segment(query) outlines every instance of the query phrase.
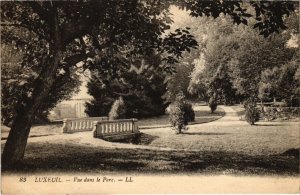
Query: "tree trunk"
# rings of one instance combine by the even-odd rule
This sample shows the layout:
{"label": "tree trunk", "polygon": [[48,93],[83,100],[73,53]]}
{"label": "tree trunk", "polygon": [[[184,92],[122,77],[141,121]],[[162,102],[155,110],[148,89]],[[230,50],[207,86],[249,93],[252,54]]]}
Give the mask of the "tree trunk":
{"label": "tree trunk", "polygon": [[2,167],[8,167],[13,166],[20,162],[24,156],[26,146],[33,118],[34,118],[42,102],[46,100],[55,80],[56,72],[59,65],[62,54],[62,43],[57,14],[57,10],[54,10],[54,31],[53,44],[50,48],[50,53],[53,57],[44,66],[39,76],[36,80],[34,84],[34,89],[31,96],[21,110],[17,115],[12,125],[6,144],[5,144],[2,156]]}
{"label": "tree trunk", "polygon": [[39,107],[43,101],[47,101],[47,98],[51,88],[55,80],[55,75],[61,56],[62,51],[59,49],[54,52],[54,56],[49,65],[49,66],[45,67],[36,82],[36,84],[32,95],[32,99],[26,102],[26,104],[22,110],[17,115],[13,123],[6,143],[3,151],[2,158],[2,165],[7,167],[8,166],[12,166],[16,164],[23,158],[32,122],[37,112]]}
{"label": "tree trunk", "polygon": [[18,114],[18,115],[14,121],[10,131],[9,134],[8,138],[3,151],[2,158],[2,163],[3,167],[13,166],[23,158],[30,130],[32,118],[34,117],[27,113],[23,113],[25,114]]}

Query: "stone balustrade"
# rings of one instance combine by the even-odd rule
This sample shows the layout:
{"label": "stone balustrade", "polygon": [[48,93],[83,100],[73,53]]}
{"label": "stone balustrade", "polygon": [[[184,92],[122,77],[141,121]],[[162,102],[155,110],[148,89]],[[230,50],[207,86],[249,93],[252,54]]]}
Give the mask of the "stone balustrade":
{"label": "stone balustrade", "polygon": [[123,139],[127,137],[131,137],[135,135],[139,134],[139,131],[137,123],[137,119],[122,119],[120,120],[115,120],[99,121],[95,121],[94,124],[93,133],[94,131],[94,137],[100,138],[108,140],[117,139]]}
{"label": "stone balustrade", "polygon": [[86,131],[92,131],[93,129],[93,122],[98,121],[104,121],[108,120],[108,117],[87,117],[85,118],[68,118],[63,120],[63,124],[62,131],[64,133],[70,133]]}

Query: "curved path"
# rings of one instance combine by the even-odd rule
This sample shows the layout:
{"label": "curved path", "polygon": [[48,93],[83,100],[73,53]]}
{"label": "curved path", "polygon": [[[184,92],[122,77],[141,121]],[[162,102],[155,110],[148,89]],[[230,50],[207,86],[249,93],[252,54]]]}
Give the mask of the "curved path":
{"label": "curved path", "polygon": [[209,122],[210,123],[200,124],[203,126],[231,126],[242,125],[246,125],[248,124],[244,121],[241,121],[239,116],[238,116],[236,111],[232,108],[229,106],[218,106],[221,108],[225,111],[225,115],[221,118],[215,121]]}

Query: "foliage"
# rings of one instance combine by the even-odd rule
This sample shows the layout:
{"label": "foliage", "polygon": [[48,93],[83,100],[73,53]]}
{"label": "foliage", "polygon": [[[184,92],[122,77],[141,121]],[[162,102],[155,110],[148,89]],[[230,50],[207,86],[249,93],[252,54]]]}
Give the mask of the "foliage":
{"label": "foliage", "polygon": [[150,59],[142,59],[138,64],[133,64],[129,70],[125,70],[120,74],[119,78],[110,79],[111,75],[105,72],[93,72],[91,80],[88,83],[88,93],[94,97],[94,98],[91,102],[87,104],[87,109],[86,111],[89,116],[107,115],[111,105],[118,96],[122,95],[126,103],[127,108],[126,113],[126,117],[142,118],[156,116],[164,114],[164,110],[168,104],[164,103],[163,95],[166,91],[166,85],[164,82],[165,74],[153,67],[153,63],[160,63],[159,59],[154,60],[160,56],[154,56]]}
{"label": "foliage", "polygon": [[[192,47],[196,47],[197,43],[192,36],[182,29],[170,33],[166,32],[172,22],[168,10],[170,4],[176,4],[191,11],[191,16],[210,15],[217,17],[222,13],[230,15],[236,23],[246,23],[246,18],[251,17],[247,9],[242,9],[242,2],[216,1],[209,1],[205,2],[197,1],[147,1],[106,0],[102,1],[73,1],[69,2],[59,1],[14,1],[1,3],[1,41],[6,44],[14,42],[19,50],[25,52],[22,61],[22,68],[26,69],[33,66],[40,68],[29,89],[30,95],[17,101],[21,103],[16,117],[12,125],[11,131],[4,148],[2,162],[6,165],[14,164],[23,158],[28,136],[31,128],[31,123],[42,103],[46,101],[56,80],[56,73],[62,71],[66,72],[81,63],[83,69],[98,70],[104,70],[112,73],[116,77],[120,67],[128,67],[132,64],[128,57],[138,55],[146,56],[158,52],[163,53],[164,66],[160,69],[170,72],[175,71],[174,64],[184,51],[188,51]],[[256,11],[257,28],[266,36],[280,29],[285,28],[283,17],[290,12],[295,9],[294,3],[286,2],[251,2],[250,4]],[[21,31],[24,36],[19,36]]]}
{"label": "foliage", "polygon": [[186,102],[185,99],[185,98],[182,92],[181,92],[176,95],[176,99],[175,100],[170,106],[169,116],[169,120],[173,128],[176,132],[177,133],[181,133],[182,131],[187,129],[186,125],[190,122],[195,120],[195,113],[193,109],[191,104]]}
{"label": "foliage", "polygon": [[245,110],[245,119],[249,124],[254,125],[254,123],[258,121],[259,119],[259,113],[256,107],[256,101],[255,101],[251,98],[250,98],[246,100],[244,104]]}
{"label": "foliage", "polygon": [[210,97],[208,104],[211,110],[211,113],[215,113],[214,112],[217,108],[217,103],[214,97]]}
{"label": "foliage", "polygon": [[170,105],[170,109],[169,120],[173,128],[176,132],[180,134],[182,131],[182,130],[186,129],[187,121],[184,116],[184,97],[182,93],[179,93],[176,97],[176,98],[175,102]]}
{"label": "foliage", "polygon": [[184,105],[184,109],[183,107],[184,111],[184,117],[187,122],[191,122],[195,121],[195,113],[192,107],[192,104],[185,102]]}
{"label": "foliage", "polygon": [[291,60],[279,68],[275,67],[272,69],[266,69],[261,75],[261,80],[259,84],[259,97],[264,100],[269,101],[273,99],[271,98],[276,98],[276,100],[285,101],[288,106],[299,106],[300,98],[300,78],[299,74],[300,70],[299,63],[300,63],[299,56],[299,50]]}
{"label": "foliage", "polygon": [[281,120],[285,120],[290,119],[296,117],[300,117],[300,107],[285,107],[279,106],[281,107],[263,107],[263,109],[261,113],[263,118],[264,118],[269,121],[272,120],[277,119]]}
{"label": "foliage", "polygon": [[[21,63],[22,55],[16,48],[11,47],[7,45],[2,44],[2,57],[1,90],[1,95],[2,99],[1,104],[1,121],[4,125],[11,126],[12,122],[16,116],[21,106],[25,103],[26,99],[32,95],[31,89],[33,81],[36,77],[39,70],[39,67],[34,66],[26,68],[23,68]],[[36,115],[32,122],[37,123],[42,123],[48,121],[47,117],[50,109],[54,108],[57,103],[70,98],[74,93],[78,92],[81,81],[80,82],[79,75],[73,70],[69,69],[69,72],[61,72],[56,75],[56,80],[53,87],[52,87],[47,101],[43,102],[38,110]]]}
{"label": "foliage", "polygon": [[164,96],[164,98],[168,103],[171,102],[175,101],[176,94],[177,94],[182,91],[186,98],[192,98],[190,92],[189,94],[188,89],[191,77],[191,74],[194,68],[194,59],[198,57],[199,53],[199,50],[192,49],[190,53],[185,53],[183,54],[183,58],[180,59],[178,65],[177,65],[175,73],[166,76],[166,78],[165,82],[167,86],[167,90]]}
{"label": "foliage", "polygon": [[213,21],[209,20],[201,21],[207,30],[202,32],[202,38],[205,34],[206,36],[202,43],[207,47],[204,51],[204,67],[203,71],[197,73],[190,84],[191,89],[198,89],[195,86],[199,85],[200,94],[203,94],[200,89],[206,89],[207,96],[210,97],[215,94],[219,103],[229,104],[237,102],[253,95],[258,96],[259,87],[259,83],[261,79],[261,72],[267,69],[275,67],[279,67],[288,62],[293,56],[295,49],[287,47],[286,44],[292,35],[286,31],[279,31],[278,34],[273,34],[266,38],[257,35],[257,30],[252,28],[255,26],[254,21],[250,19],[248,20],[249,26],[235,26],[231,25],[230,17],[221,17]]}
{"label": "foliage", "polygon": [[124,119],[125,117],[126,110],[126,106],[124,101],[122,97],[118,97],[120,98],[116,100],[113,104],[110,111],[108,117],[109,115],[109,120]]}

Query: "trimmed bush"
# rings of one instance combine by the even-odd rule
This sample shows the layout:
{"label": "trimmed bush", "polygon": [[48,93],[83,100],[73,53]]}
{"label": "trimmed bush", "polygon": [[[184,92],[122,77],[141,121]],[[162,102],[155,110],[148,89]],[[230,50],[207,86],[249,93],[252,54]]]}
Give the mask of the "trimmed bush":
{"label": "trimmed bush", "polygon": [[217,108],[217,102],[216,101],[212,96],[209,100],[208,104],[211,110],[211,113],[215,113],[214,112]]}
{"label": "trimmed bush", "polygon": [[169,108],[169,120],[173,128],[176,132],[177,133],[181,133],[183,129],[184,130],[187,130],[186,125],[189,123],[187,122],[194,121],[195,119],[195,114],[191,104],[185,102],[184,97],[185,96],[181,93],[179,93],[176,97],[176,98],[175,102],[170,105]]}
{"label": "trimmed bush", "polygon": [[109,120],[122,119],[124,119],[126,116],[125,117],[126,109],[125,103],[122,97],[118,97],[120,98],[116,100],[113,104],[109,113]]}
{"label": "trimmed bush", "polygon": [[259,119],[259,112],[256,107],[256,102],[251,100],[247,100],[245,103],[245,119],[250,125],[254,125]]}
{"label": "trimmed bush", "polygon": [[190,122],[195,121],[195,113],[192,107],[192,104],[188,103],[184,103],[184,118],[188,121],[186,122]]}

